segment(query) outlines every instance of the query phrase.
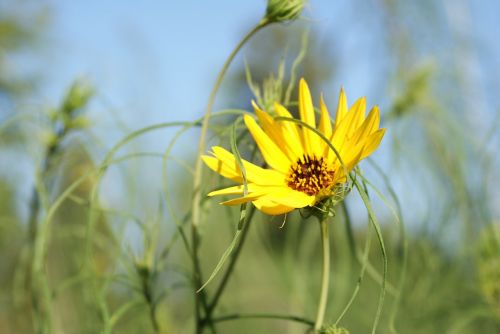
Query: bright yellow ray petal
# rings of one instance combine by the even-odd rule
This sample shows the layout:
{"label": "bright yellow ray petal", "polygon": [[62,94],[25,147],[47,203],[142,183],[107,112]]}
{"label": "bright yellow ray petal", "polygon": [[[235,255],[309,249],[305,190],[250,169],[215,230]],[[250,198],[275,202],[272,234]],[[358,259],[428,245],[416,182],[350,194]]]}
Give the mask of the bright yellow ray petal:
{"label": "bright yellow ray petal", "polygon": [[[242,185],[237,185],[239,186],[234,186],[213,191],[207,194],[207,196],[231,195],[240,195],[244,193],[244,186]],[[248,191],[250,192],[255,191],[255,185],[253,184],[247,184]]]}
{"label": "bright yellow ray petal", "polygon": [[348,112],[348,108],[347,99],[343,88],[341,88],[339,95],[338,105],[337,110],[335,121],[335,127],[337,127]]}
{"label": "bright yellow ray petal", "polygon": [[361,156],[361,160],[368,156],[374,151],[378,148],[382,139],[385,134],[386,130],[387,129],[383,128],[376,131],[370,135],[367,139],[367,143],[364,148]]}
{"label": "bright yellow ray petal", "polygon": [[[336,125],[333,135],[332,142],[336,149],[340,151],[343,150],[343,147],[348,140],[352,137],[355,131],[364,120],[364,114],[366,106],[366,102],[365,98],[359,98],[355,103],[350,109],[346,116],[341,120],[340,124]],[[359,122],[359,125],[355,125]]]}
{"label": "bright yellow ray petal", "polygon": [[253,193],[255,194],[250,194],[246,196],[232,199],[227,201],[221,202],[220,204],[228,206],[233,206],[238,205],[249,202],[253,201],[264,195],[261,193]]}
{"label": "bright yellow ray petal", "polygon": [[[301,120],[313,128],[316,128],[315,114],[311,96],[309,88],[305,80],[301,78],[299,85],[299,112]],[[321,149],[320,151],[318,145],[320,138],[312,131],[304,127],[302,130],[305,152],[313,154],[318,150],[321,155]]]}
{"label": "bright yellow ray petal", "polygon": [[349,173],[362,159],[361,157],[362,155],[362,151],[361,149],[358,153],[346,162],[346,168]]}
{"label": "bright yellow ray petal", "polygon": [[341,155],[343,161],[347,170],[350,171],[361,159],[361,155],[363,151],[364,147],[364,143],[358,144],[353,144],[352,141],[348,143],[342,148]]}
{"label": "bright yellow ray petal", "polygon": [[352,114],[352,118],[350,119],[347,134],[350,138],[355,131],[363,122],[365,118],[366,104],[366,99],[365,97],[361,97],[353,104],[349,110],[348,114]]}
{"label": "bright yellow ray petal", "polygon": [[314,107],[312,101],[311,94],[308,86],[305,80],[302,78],[299,84],[299,109],[300,119],[304,122],[311,126],[311,127],[316,128],[315,116],[314,111]]}
{"label": "bright yellow ray petal", "polygon": [[357,143],[363,140],[378,129],[380,120],[380,115],[378,106],[374,106],[370,112],[368,116],[360,127],[356,131],[352,139],[353,143]]}
{"label": "bright yellow ray petal", "polygon": [[[320,100],[320,111],[321,113],[319,126],[318,130],[324,134],[326,138],[330,139],[332,134],[332,126],[330,116],[326,105],[323,98],[323,95],[321,95]],[[322,149],[321,156],[324,156],[328,154],[328,150],[330,150],[327,143],[326,143],[320,138],[321,145]]]}
{"label": "bright yellow ray petal", "polygon": [[287,155],[290,161],[296,161],[300,155],[297,154],[297,150],[294,148],[295,142],[295,138],[289,136],[289,134],[286,130],[285,126],[287,122],[276,122],[273,117],[259,108],[253,100],[252,103],[256,114],[259,120],[263,130],[273,140],[277,146],[281,148],[283,152]]}
{"label": "bright yellow ray petal", "polygon": [[278,204],[284,205],[289,207],[302,208],[311,205],[315,202],[315,196],[308,195],[304,193],[288,188],[276,188],[275,191],[269,193],[263,196],[263,198],[268,199]]}
{"label": "bright yellow ray petal", "polygon": [[[304,154],[304,150],[301,138],[299,132],[299,130],[296,124],[290,121],[281,121],[282,125],[282,130],[284,138],[289,142],[289,146],[291,150],[292,150],[296,157],[300,157]],[[281,117],[292,118],[292,116],[286,108],[278,103],[275,103],[274,106],[276,114]]]}
{"label": "bright yellow ray petal", "polygon": [[[246,172],[248,182],[257,184],[262,185],[280,185],[284,184],[285,175],[275,170],[269,169],[265,169],[261,167],[242,159],[242,162]],[[239,167],[233,154],[223,148],[218,146],[214,146],[212,150],[216,158],[223,161],[233,167],[235,171],[240,175]]]}
{"label": "bright yellow ray petal", "polygon": [[254,109],[256,115],[264,132],[281,148],[284,143],[278,124],[275,124],[274,119],[267,113],[260,109],[254,101],[252,101],[252,105]]}
{"label": "bright yellow ray petal", "polygon": [[331,136],[332,132],[332,128],[330,116],[326,105],[324,101],[323,95],[321,95],[320,100],[320,111],[321,113],[319,127],[318,129],[328,138]]}
{"label": "bright yellow ray petal", "polygon": [[266,214],[271,215],[279,215],[287,213],[292,211],[296,208],[284,206],[263,198],[261,198],[254,201],[253,202],[253,203],[256,207],[258,209]]}
{"label": "bright yellow ray petal", "polygon": [[287,156],[283,152],[269,137],[263,130],[259,127],[254,119],[248,115],[244,115],[244,121],[247,127],[258,146],[267,164],[273,168],[283,173],[286,173],[290,170],[291,162]]}
{"label": "bright yellow ray petal", "polygon": [[[233,154],[222,148],[215,145],[212,149],[214,157],[208,156],[201,156],[206,165],[213,170],[223,176],[236,182],[242,183],[243,181],[239,167]],[[284,184],[285,175],[282,174],[274,170],[262,168],[242,159],[243,165],[246,172],[248,182],[263,185],[280,185]]]}

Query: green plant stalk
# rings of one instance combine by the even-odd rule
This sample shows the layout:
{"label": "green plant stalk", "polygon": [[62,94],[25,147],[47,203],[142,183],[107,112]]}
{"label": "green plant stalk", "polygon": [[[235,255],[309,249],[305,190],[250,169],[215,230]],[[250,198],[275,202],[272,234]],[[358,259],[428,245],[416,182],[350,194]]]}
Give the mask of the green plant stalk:
{"label": "green plant stalk", "polygon": [[328,219],[326,218],[320,221],[322,248],[323,263],[322,270],[321,290],[316,319],[314,326],[314,331],[319,331],[323,324],[326,309],[330,279],[330,243],[329,238]]}
{"label": "green plant stalk", "polygon": [[153,293],[149,276],[142,279],[142,293],[148,307],[150,320],[154,330],[154,333],[160,333],[160,327],[156,317],[156,304],[154,300],[153,299]]}
{"label": "green plant stalk", "polygon": [[201,193],[202,163],[201,156],[205,150],[206,139],[209,121],[217,93],[224,77],[230,65],[237,54],[253,35],[270,23],[267,19],[263,18],[256,26],[250,30],[236,46],[227,59],[218,75],[215,83],[210,94],[202,124],[200,137],[196,159],[195,170],[193,182],[193,195],[192,218],[191,230],[192,238],[192,253],[194,261],[193,268],[194,271],[193,276],[195,287],[194,291],[195,303],[196,333],[201,333],[202,328],[201,324],[200,307],[200,294],[204,294],[204,290],[199,294],[195,291],[202,284],[202,280],[200,264],[198,255],[199,241],[198,228],[200,220],[200,205]]}
{"label": "green plant stalk", "polygon": [[222,316],[215,318],[213,318],[213,322],[221,322],[234,320],[245,319],[274,319],[292,321],[298,322],[309,326],[313,326],[314,322],[308,319],[302,317],[290,315],[272,314],[264,314],[257,313],[253,314],[233,314]]}
{"label": "green plant stalk", "polygon": [[249,210],[250,211],[246,222],[242,232],[241,239],[231,258],[227,269],[225,272],[223,277],[207,310],[205,318],[210,319],[211,315],[224,291],[228,281],[233,271],[238,258],[241,251],[245,242],[252,219],[255,212],[255,207],[251,206]]}
{"label": "green plant stalk", "polygon": [[[35,244],[39,234],[38,227],[38,219],[41,203],[39,189],[43,188],[44,178],[50,167],[51,161],[59,148],[59,144],[68,132],[68,128],[64,127],[56,132],[56,139],[53,144],[46,147],[41,167],[36,179],[36,183],[32,191],[30,203],[28,223],[28,238],[27,242],[28,250],[28,259],[26,269],[25,285],[27,294],[29,306],[32,311],[35,315],[35,319],[41,318],[35,321],[35,325],[37,331],[42,331],[43,325],[39,324],[44,321],[49,321],[49,319],[43,319],[43,309],[40,298],[40,287],[36,287],[36,281],[32,280],[36,274],[33,269],[36,256],[36,249]],[[46,291],[49,288],[45,287]],[[50,325],[47,326],[50,330]]]}

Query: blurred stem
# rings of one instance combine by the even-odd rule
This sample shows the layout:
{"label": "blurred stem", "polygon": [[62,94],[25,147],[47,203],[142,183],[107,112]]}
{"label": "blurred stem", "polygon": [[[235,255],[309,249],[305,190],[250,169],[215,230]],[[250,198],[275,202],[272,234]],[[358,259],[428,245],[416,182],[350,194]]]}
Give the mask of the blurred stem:
{"label": "blurred stem", "polygon": [[193,197],[191,233],[192,235],[192,252],[194,263],[193,267],[194,272],[193,275],[195,287],[194,291],[195,301],[196,333],[201,333],[202,327],[200,312],[200,295],[204,295],[204,290],[200,294],[196,293],[197,287],[201,286],[202,279],[199,259],[198,255],[199,239],[198,227],[200,222],[200,209],[202,165],[201,156],[205,150],[206,139],[209,121],[217,93],[224,77],[229,67],[236,55],[251,37],[261,29],[271,22],[264,18],[244,36],[240,42],[236,46],[227,59],[218,75],[215,83],[210,94],[202,124],[200,137],[197,154],[193,184]]}
{"label": "blurred stem", "polygon": [[322,276],[320,297],[316,319],[314,327],[314,331],[319,331],[322,326],[326,309],[329,286],[330,274],[330,244],[329,239],[328,220],[329,219],[325,218],[320,221],[321,238],[322,242],[323,259]]}
{"label": "blurred stem", "polygon": [[35,330],[41,332],[43,327],[40,323],[42,321],[48,321],[47,317],[38,313],[43,312],[42,306],[40,302],[39,290],[34,286],[33,277],[35,273],[34,266],[35,255],[36,249],[35,244],[39,234],[38,227],[38,218],[40,211],[41,202],[40,197],[40,191],[43,187],[45,177],[49,169],[52,160],[59,148],[59,144],[67,133],[66,127],[63,127],[56,132],[56,140],[46,148],[40,170],[37,174],[36,181],[32,191],[30,203],[28,223],[28,238],[27,242],[28,252],[28,260],[26,264],[26,271],[25,284],[28,301],[30,308],[35,315]]}
{"label": "blurred stem", "polygon": [[293,321],[305,324],[310,326],[314,326],[314,322],[308,319],[302,317],[290,315],[270,314],[266,314],[268,313],[262,314],[257,313],[255,314],[234,314],[222,316],[217,318],[213,318],[213,322],[219,322],[235,320],[242,319],[275,319]]}
{"label": "blurred stem", "polygon": [[231,258],[227,269],[217,289],[212,301],[209,305],[205,318],[209,319],[219,300],[221,296],[234,269],[235,265],[237,261],[246,239],[251,221],[255,212],[255,207],[251,206],[249,210],[250,211],[246,222],[242,232],[241,239]]}
{"label": "blurred stem", "polygon": [[153,292],[151,273],[147,271],[144,276],[141,277],[142,290],[143,296],[145,300],[149,310],[149,315],[154,331],[156,334],[160,333],[160,327],[156,317],[156,302],[154,301]]}
{"label": "blurred stem", "polygon": [[[38,231],[38,226],[37,222],[40,209],[40,199],[37,185],[35,185],[32,191],[30,203],[28,223],[28,244],[31,249],[33,248],[32,246],[36,238]],[[62,140],[66,133],[65,128],[64,128],[56,133],[57,138],[54,143],[47,147],[43,158],[43,162],[38,176],[37,177],[38,183],[43,181],[45,175],[48,171],[52,158],[58,149],[58,143]],[[28,279],[27,283],[31,284],[30,281],[30,275],[28,274]],[[32,259],[32,254],[30,254],[30,263]],[[30,266],[31,269],[31,263]]]}

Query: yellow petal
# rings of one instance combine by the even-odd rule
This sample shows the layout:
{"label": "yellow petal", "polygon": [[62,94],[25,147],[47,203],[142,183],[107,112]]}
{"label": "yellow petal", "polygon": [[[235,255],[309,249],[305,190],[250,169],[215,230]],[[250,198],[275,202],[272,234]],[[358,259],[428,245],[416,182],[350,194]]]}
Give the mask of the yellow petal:
{"label": "yellow petal", "polygon": [[322,95],[321,94],[320,103],[320,109],[321,113],[319,126],[319,130],[328,138],[330,137],[332,133],[332,129],[330,116]]}
{"label": "yellow petal", "polygon": [[351,138],[356,130],[359,128],[364,119],[364,114],[366,106],[366,98],[359,98],[355,103],[350,109],[346,116],[341,120],[340,124],[336,125],[333,135],[332,142],[336,149],[340,151],[343,150],[343,146],[345,145],[345,142]]}
{"label": "yellow petal", "polygon": [[282,136],[277,124],[275,124],[274,119],[270,115],[259,108],[256,103],[252,99],[252,105],[262,128],[265,133],[280,147],[284,144]]}
{"label": "yellow petal", "polygon": [[258,146],[267,164],[273,168],[283,173],[288,173],[291,163],[289,159],[283,152],[269,137],[263,130],[259,127],[254,119],[248,115],[244,115],[244,121],[247,127]]}
{"label": "yellow petal", "polygon": [[346,168],[348,172],[361,160],[361,156],[365,145],[361,144],[356,145],[346,144],[342,149],[341,156]]}
{"label": "yellow petal", "polygon": [[276,122],[270,115],[259,108],[253,100],[252,104],[263,130],[274,142],[277,146],[281,148],[283,152],[287,155],[290,161],[296,161],[298,158],[297,151],[294,147],[296,144],[296,139],[290,136],[288,132],[285,127],[286,123],[291,123],[289,122],[282,121]]}
{"label": "yellow petal", "polygon": [[368,156],[378,148],[382,139],[385,134],[386,129],[384,128],[383,128],[376,131],[370,135],[367,139],[367,143],[364,148],[361,156],[361,160]]}
{"label": "yellow petal", "polygon": [[261,193],[253,193],[255,194],[250,194],[246,196],[237,198],[222,202],[220,204],[228,206],[233,206],[238,205],[252,201],[253,201],[263,196]]}
{"label": "yellow petal", "polygon": [[267,194],[262,197],[268,199],[275,203],[290,207],[298,208],[302,208],[311,205],[315,202],[315,196],[308,195],[304,193],[285,187],[281,188],[276,187],[274,191]]}
{"label": "yellow petal", "polygon": [[258,209],[266,214],[271,215],[279,215],[287,213],[292,211],[296,208],[284,206],[263,198],[261,198],[254,201],[253,202],[253,203],[256,207]]}
{"label": "yellow petal", "polygon": [[314,128],[316,128],[314,109],[310,92],[309,88],[305,80],[301,78],[299,85],[299,112],[301,120],[309,125]]}
{"label": "yellow petal", "polygon": [[[229,152],[221,147],[216,146],[212,148],[214,157],[208,156],[203,156],[201,157],[207,166],[221,175],[236,182],[242,183],[243,181],[239,167],[233,154]],[[262,168],[242,159],[242,162],[246,172],[248,182],[263,185],[283,185],[285,177],[284,175],[274,170]]]}
{"label": "yellow petal", "polygon": [[349,114],[353,113],[352,114],[352,117],[350,122],[349,123],[350,125],[347,132],[348,136],[352,136],[352,135],[357,128],[362,124],[365,118],[366,103],[366,99],[365,97],[361,97],[353,104],[349,110]]}
{"label": "yellow petal", "polygon": [[[288,141],[290,149],[292,150],[296,157],[302,157],[304,153],[304,150],[298,128],[295,122],[288,121],[281,121],[282,127],[283,137]],[[278,103],[275,103],[274,106],[276,114],[281,117],[292,118],[293,117],[286,108]]]}
{"label": "yellow petal", "polygon": [[[320,103],[320,110],[321,114],[320,118],[319,129],[325,136],[326,138],[330,139],[332,134],[332,128],[330,116],[322,95],[321,94]],[[320,138],[322,150],[323,151],[319,154],[322,156],[328,155],[328,150],[330,150],[329,146],[328,145],[324,140]]]}
{"label": "yellow petal", "polygon": [[352,139],[356,143],[360,142],[378,129],[380,121],[380,114],[378,106],[374,106],[370,112],[368,116],[360,127],[356,131]]}
{"label": "yellow petal", "polygon": [[337,110],[335,122],[335,127],[337,127],[348,112],[348,108],[347,99],[343,88],[341,88],[339,95],[338,105]]}
{"label": "yellow petal", "polygon": [[[314,108],[309,88],[305,80],[301,78],[299,85],[299,112],[301,120],[313,128],[316,128]],[[303,127],[302,131],[304,143],[305,152],[312,154],[318,149],[320,154],[322,152],[319,148],[319,140],[322,140],[314,132],[307,128]]]}
{"label": "yellow petal", "polygon": [[[240,195],[244,193],[244,186],[242,185],[238,185],[240,186],[236,186],[225,188],[208,193],[207,196],[229,195]],[[254,188],[254,184],[247,184],[247,187],[250,193],[250,189]]]}

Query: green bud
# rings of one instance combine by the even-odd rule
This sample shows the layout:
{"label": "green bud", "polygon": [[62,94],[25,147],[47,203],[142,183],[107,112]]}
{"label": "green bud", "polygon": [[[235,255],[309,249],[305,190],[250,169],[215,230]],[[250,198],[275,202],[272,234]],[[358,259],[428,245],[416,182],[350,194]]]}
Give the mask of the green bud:
{"label": "green bud", "polygon": [[305,0],[268,0],[265,18],[270,22],[282,22],[293,21],[299,17],[305,4]]}
{"label": "green bud", "polygon": [[89,84],[84,82],[80,80],[76,80],[72,85],[68,91],[64,99],[61,109],[63,113],[70,116],[75,113],[75,111],[81,109],[87,105],[94,92],[93,88]]}
{"label": "green bud", "polygon": [[73,119],[68,122],[67,127],[69,129],[83,129],[89,127],[90,123],[89,119],[87,117],[81,116],[79,116]]}

